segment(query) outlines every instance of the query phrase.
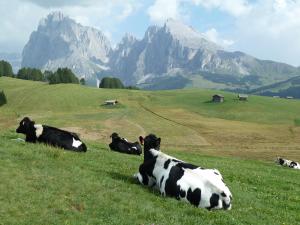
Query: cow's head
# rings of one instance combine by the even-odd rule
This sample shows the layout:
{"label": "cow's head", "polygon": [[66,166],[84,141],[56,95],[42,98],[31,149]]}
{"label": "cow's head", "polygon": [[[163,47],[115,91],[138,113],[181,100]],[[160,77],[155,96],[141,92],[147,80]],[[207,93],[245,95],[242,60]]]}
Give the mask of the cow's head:
{"label": "cow's head", "polygon": [[115,131],[114,133],[112,133],[110,137],[113,139],[111,140],[113,140],[120,137],[119,136]]}
{"label": "cow's head", "polygon": [[277,157],[276,162],[277,163],[280,165],[283,165],[285,160],[283,158],[279,157]]}
{"label": "cow's head", "polygon": [[17,133],[20,133],[27,134],[33,131],[34,130],[34,126],[35,122],[30,120],[28,117],[26,117],[22,119],[20,123],[18,128],[16,130]]}
{"label": "cow's head", "polygon": [[297,163],[293,161],[292,161],[289,166],[289,167],[294,168],[297,166]]}
{"label": "cow's head", "polygon": [[141,145],[144,145],[144,151],[147,151],[151,149],[154,149],[159,151],[160,149],[161,138],[157,138],[154,134],[149,134],[149,135],[144,138],[145,137],[140,136],[139,138]]}

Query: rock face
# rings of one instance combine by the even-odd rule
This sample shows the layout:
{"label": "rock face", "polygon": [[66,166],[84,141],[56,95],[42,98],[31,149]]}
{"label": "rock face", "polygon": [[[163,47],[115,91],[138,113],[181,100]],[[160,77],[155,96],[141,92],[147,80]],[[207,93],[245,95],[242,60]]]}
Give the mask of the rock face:
{"label": "rock face", "polygon": [[178,21],[168,20],[162,27],[154,26],[149,27],[145,33],[143,39],[139,40],[127,33],[116,48],[112,49],[110,43],[100,31],[89,27],[85,27],[58,12],[51,14],[40,22],[37,30],[32,33],[29,41],[24,48],[22,66],[33,67],[44,69],[54,70],[58,67],[69,67],[80,77],[84,76],[88,80],[95,80],[104,76],[111,75],[118,77],[127,85],[139,85],[140,87],[151,88],[159,87],[161,89],[182,88],[187,86],[223,89],[241,89],[246,90],[282,81],[300,74],[298,68],[286,64],[260,60],[241,52],[228,52],[216,44],[207,40],[204,35],[190,27]]}
{"label": "rock face", "polygon": [[193,86],[193,80],[201,80],[196,86],[202,85],[207,88],[208,82],[211,88],[219,88],[228,89],[256,87],[278,81],[281,81],[294,76],[300,74],[298,68],[286,64],[269,61],[262,61],[241,52],[228,52],[216,44],[207,40],[204,35],[180,22],[172,20],[168,20],[163,27],[150,27],[146,32],[143,40],[137,40],[133,37],[126,36],[113,52],[109,63],[113,73],[119,76],[127,83],[137,83],[146,87],[155,83],[166,82],[167,78],[182,76],[188,79],[191,86]]}
{"label": "rock face", "polygon": [[65,16],[59,12],[55,12],[48,15],[47,18],[41,20],[37,30],[32,33],[29,41],[23,49],[22,58],[22,67],[33,67],[50,70],[54,70],[58,67],[69,67],[79,76],[89,77],[94,75],[94,73],[100,69],[106,69],[105,64],[109,61],[108,56],[111,50],[111,47],[109,42],[103,33],[93,28],[83,26],[77,23],[73,20]]}

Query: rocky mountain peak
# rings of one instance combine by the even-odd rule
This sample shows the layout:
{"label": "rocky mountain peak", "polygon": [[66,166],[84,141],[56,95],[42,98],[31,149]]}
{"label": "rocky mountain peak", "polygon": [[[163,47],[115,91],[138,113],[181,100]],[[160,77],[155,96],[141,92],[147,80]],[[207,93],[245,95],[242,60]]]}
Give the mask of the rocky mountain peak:
{"label": "rocky mountain peak", "polygon": [[38,29],[31,34],[30,39],[23,50],[22,66],[33,67],[50,70],[54,70],[58,67],[70,67],[79,76],[85,76],[90,77],[97,71],[106,68],[104,64],[108,62],[108,56],[111,50],[111,46],[109,41],[102,32],[91,27],[83,26],[72,19],[64,15],[60,12],[54,12],[41,20],[39,24]]}
{"label": "rocky mountain peak", "polygon": [[136,37],[129,33],[126,33],[122,39],[119,45],[123,45],[121,46],[127,45],[125,46],[131,45],[138,41],[138,39]]}
{"label": "rocky mountain peak", "polygon": [[183,46],[188,47],[194,49],[200,49],[219,50],[223,48],[214,43],[206,39],[206,38],[203,34],[196,30],[192,27],[187,25],[180,21],[172,19],[168,19],[165,23],[163,27],[163,29],[165,32],[170,34],[173,38],[174,39],[178,40]]}
{"label": "rocky mountain peak", "polygon": [[47,15],[47,17],[40,20],[39,25],[39,26],[43,27],[44,26],[49,26],[49,24],[54,23],[58,23],[63,21],[66,20],[71,19],[68,17],[64,16],[64,14],[63,13],[59,11],[54,11],[56,12],[53,12]]}

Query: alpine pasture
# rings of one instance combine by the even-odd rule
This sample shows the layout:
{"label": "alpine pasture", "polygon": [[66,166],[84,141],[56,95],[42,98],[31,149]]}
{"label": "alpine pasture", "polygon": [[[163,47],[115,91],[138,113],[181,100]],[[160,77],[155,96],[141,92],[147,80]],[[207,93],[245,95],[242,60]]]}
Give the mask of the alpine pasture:
{"label": "alpine pasture", "polygon": [[[249,96],[249,102],[239,102],[235,94],[217,91],[192,89],[165,91],[148,91],[100,89],[71,84],[48,85],[43,83],[0,77],[0,89],[6,93],[7,104],[0,108],[0,224],[148,224],[162,225],[177,224],[300,224],[300,171],[278,166],[273,161],[279,156],[300,161],[300,101],[253,96]],[[153,133],[162,138],[161,150],[175,157],[206,168],[216,168],[221,172],[233,195],[232,211],[210,211],[194,207],[174,199],[161,197],[157,191],[140,185],[132,176],[137,172],[143,157],[118,153],[109,150],[110,136],[114,131],[131,141],[136,141],[140,135]],[[30,144],[17,140],[25,137],[15,133],[19,122],[25,115],[39,123],[50,125],[79,133],[81,138],[88,145],[88,151],[83,154],[70,152],[40,144]],[[210,103],[211,96],[217,93],[224,95],[226,102],[218,104]],[[106,99],[117,99],[120,104],[113,106],[103,106]]]}

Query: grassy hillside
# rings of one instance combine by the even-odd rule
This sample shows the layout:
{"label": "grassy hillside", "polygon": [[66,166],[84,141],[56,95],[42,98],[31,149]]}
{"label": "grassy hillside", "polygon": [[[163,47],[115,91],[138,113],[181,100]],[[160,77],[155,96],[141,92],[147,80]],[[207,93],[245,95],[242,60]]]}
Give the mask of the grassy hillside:
{"label": "grassy hillside", "polygon": [[253,90],[251,93],[267,96],[279,96],[284,98],[288,96],[291,96],[295,98],[300,98],[300,76],[297,76],[282,82],[277,83],[267,86],[266,86]]}
{"label": "grassy hillside", "polygon": [[[49,85],[42,83],[0,77],[0,88],[6,92],[8,104],[0,108],[0,224],[162,224],[293,224],[300,220],[300,178],[299,171],[276,166],[272,160],[279,155],[300,161],[300,115],[300,102],[295,100],[274,99],[265,97],[251,96],[248,102],[238,102],[235,95],[230,93],[222,93],[225,97],[224,104],[214,104],[209,102],[214,91],[198,90],[159,91],[155,92],[128,90],[108,90],[72,85]],[[139,136],[153,132],[162,138],[162,150],[178,158],[209,168],[216,168],[220,170],[233,194],[233,209],[228,212],[221,211],[211,212],[168,198],[161,197],[157,192],[141,186],[132,178],[143,158],[120,154],[108,150],[109,136],[114,130],[133,141]],[[78,132],[88,146],[88,153],[78,154],[48,147],[41,144],[28,144],[15,139],[24,136],[14,133],[18,123],[25,116],[29,116],[38,123],[43,123]],[[118,99],[121,104],[116,107],[102,106],[103,101],[108,99]]]}

